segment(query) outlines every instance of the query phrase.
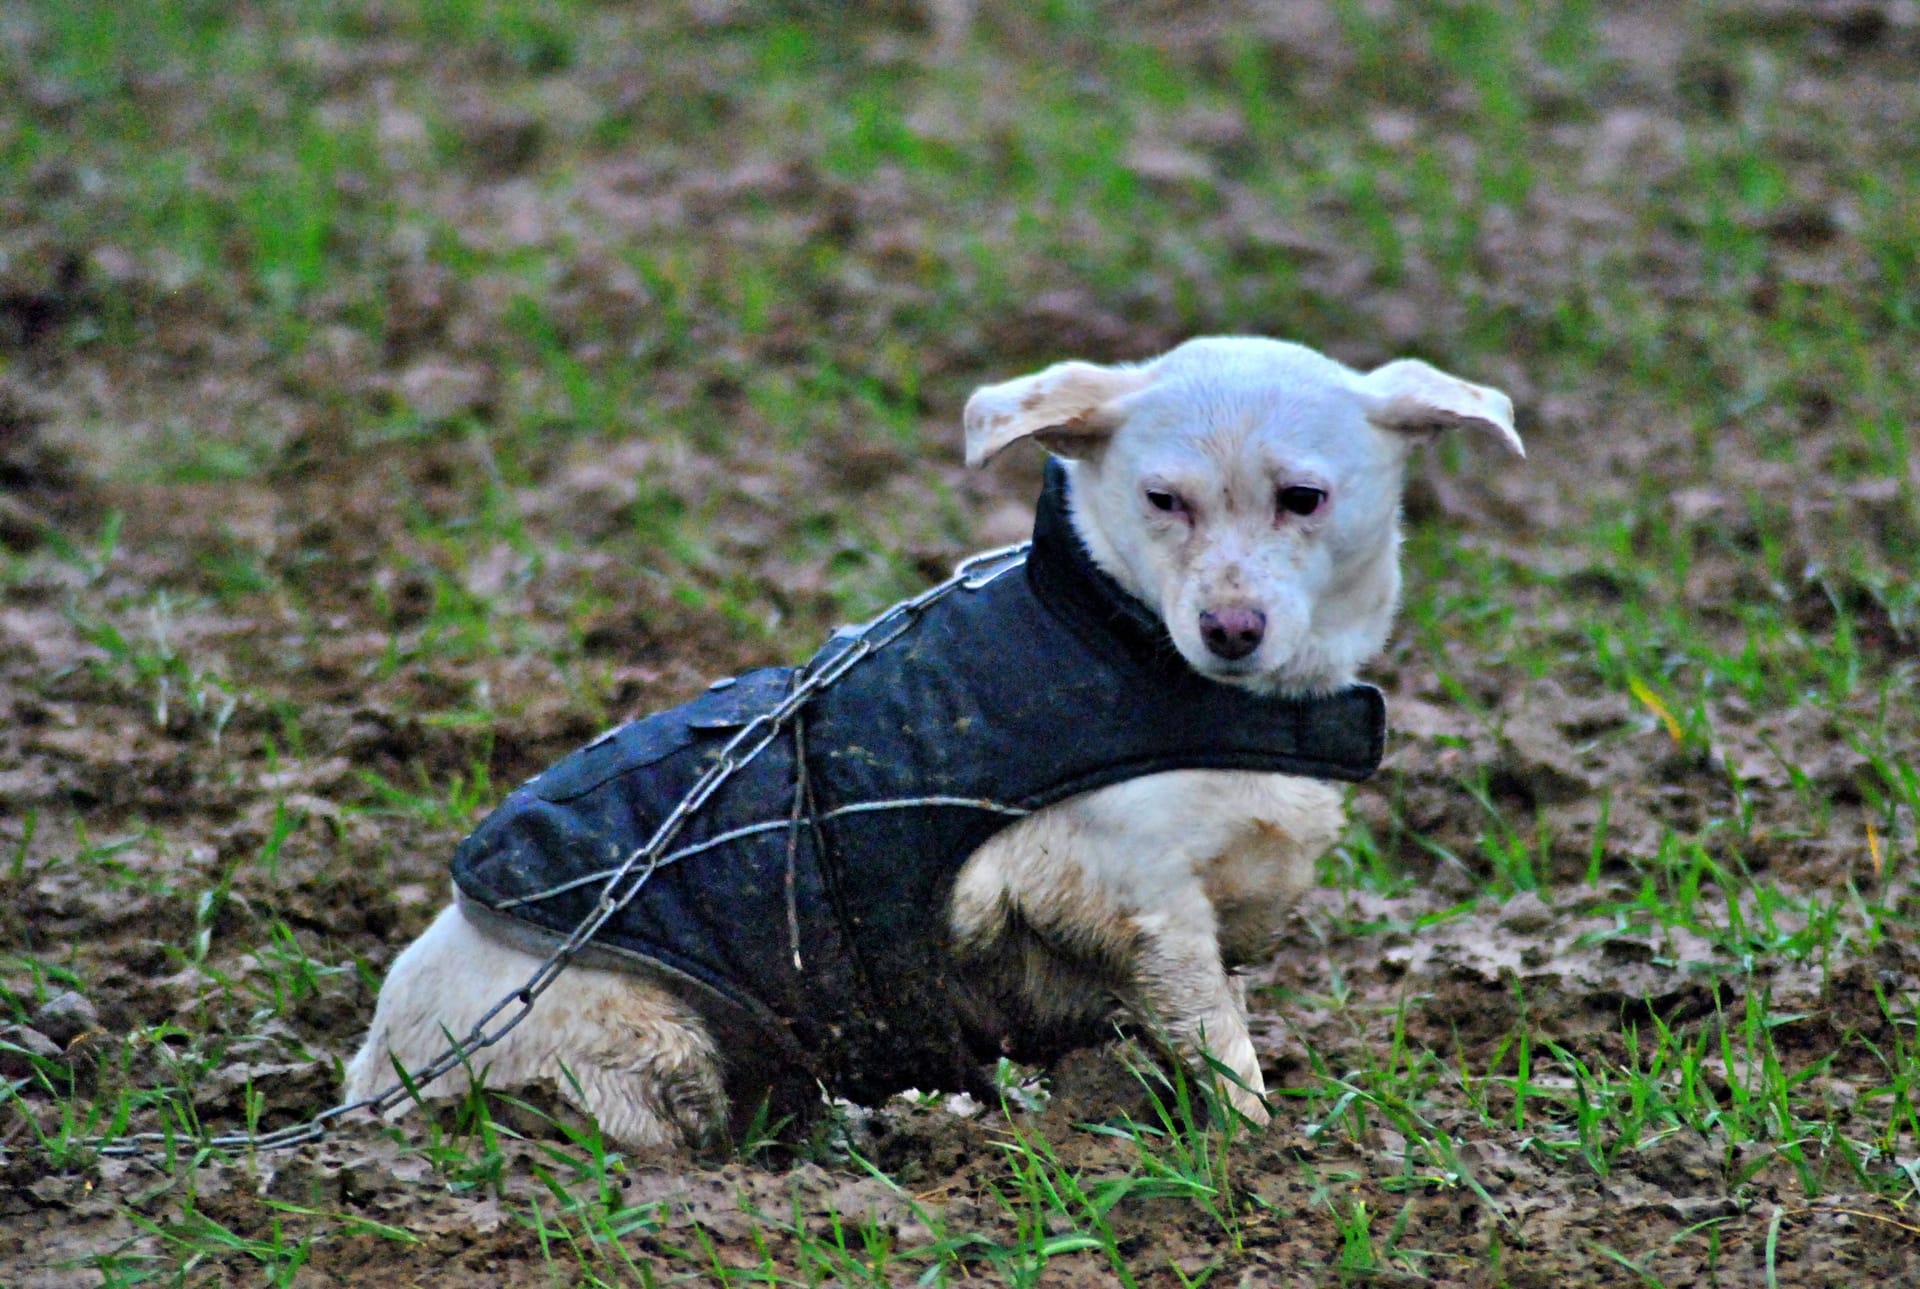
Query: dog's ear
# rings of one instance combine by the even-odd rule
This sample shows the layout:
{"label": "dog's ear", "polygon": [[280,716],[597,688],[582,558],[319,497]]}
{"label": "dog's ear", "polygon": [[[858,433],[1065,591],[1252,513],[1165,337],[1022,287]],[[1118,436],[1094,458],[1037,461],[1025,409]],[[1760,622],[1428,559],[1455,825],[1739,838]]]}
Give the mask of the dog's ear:
{"label": "dog's ear", "polygon": [[1514,454],[1525,457],[1525,447],[1513,424],[1512,402],[1502,391],[1461,380],[1415,359],[1401,359],[1383,365],[1360,379],[1370,421],[1382,429],[1404,434],[1430,436],[1445,430],[1463,428],[1492,434]]}
{"label": "dog's ear", "polygon": [[1114,402],[1151,382],[1147,367],[1106,366],[1080,361],[1062,362],[1033,375],[977,389],[967,401],[963,416],[967,465],[981,467],[1013,443],[1031,436],[1056,455],[1081,458],[1096,450],[1118,428],[1122,415]]}

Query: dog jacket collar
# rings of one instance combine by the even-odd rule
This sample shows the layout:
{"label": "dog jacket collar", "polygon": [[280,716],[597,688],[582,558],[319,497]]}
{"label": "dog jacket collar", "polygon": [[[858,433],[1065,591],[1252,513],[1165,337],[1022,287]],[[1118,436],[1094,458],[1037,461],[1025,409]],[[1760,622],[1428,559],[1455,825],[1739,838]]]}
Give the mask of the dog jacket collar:
{"label": "dog jacket collar", "polygon": [[[1176,768],[1258,770],[1358,782],[1378,767],[1385,732],[1382,696],[1367,685],[1312,699],[1263,697],[1201,677],[1183,662],[1156,616],[1095,566],[1069,523],[1066,473],[1050,463],[1028,555],[925,606],[901,634],[806,701],[793,727],[725,781],[685,826],[638,894],[600,930],[596,959],[690,983],[705,1015],[731,1042],[759,1043],[840,1095],[871,1100],[910,1086],[960,1088],[973,1060],[947,999],[942,951],[947,901],[956,873],[975,848],[1020,816],[1076,794]],[[456,851],[452,871],[467,911],[491,931],[536,949],[568,934],[587,917],[606,880],[685,795],[734,731],[780,701],[798,676],[847,646],[843,631],[803,668],[765,668],[719,684],[691,702],[612,730],[513,792]],[[865,630],[897,625],[898,606]]]}

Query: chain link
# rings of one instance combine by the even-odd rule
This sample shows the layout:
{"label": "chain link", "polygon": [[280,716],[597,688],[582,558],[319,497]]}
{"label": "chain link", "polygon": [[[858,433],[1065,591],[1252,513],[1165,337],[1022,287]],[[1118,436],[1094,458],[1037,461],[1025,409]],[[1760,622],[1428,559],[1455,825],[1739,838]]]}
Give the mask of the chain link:
{"label": "chain link", "polygon": [[837,682],[855,666],[904,634],[928,607],[959,590],[977,590],[1024,563],[1028,542],[977,554],[960,563],[952,577],[893,607],[862,626],[841,629],[802,671],[799,680],[778,705],[753,717],[730,738],[713,762],[643,844],[610,873],[592,910],[521,987],[496,1002],[436,1060],[371,1096],[325,1110],[304,1122],[264,1133],[230,1133],[205,1138],[161,1131],[85,1139],[80,1143],[108,1157],[165,1153],[187,1140],[199,1148],[279,1150],[321,1140],[335,1121],[363,1110],[382,1116],[479,1052],[498,1043],[528,1015],[539,998],[601,929],[640,893],[657,869],[674,858],[666,849],[687,822],[729,778],[751,762],[788,726],[813,695]]}

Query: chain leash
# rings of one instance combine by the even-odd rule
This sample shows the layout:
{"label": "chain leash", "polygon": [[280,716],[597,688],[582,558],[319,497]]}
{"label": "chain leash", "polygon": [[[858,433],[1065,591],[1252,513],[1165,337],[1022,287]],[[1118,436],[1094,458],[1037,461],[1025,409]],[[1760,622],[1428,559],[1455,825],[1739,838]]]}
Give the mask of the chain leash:
{"label": "chain leash", "polygon": [[659,823],[650,838],[609,874],[593,909],[521,987],[496,1002],[435,1061],[369,1097],[327,1109],[304,1122],[263,1133],[236,1132],[201,1138],[166,1131],[81,1139],[80,1144],[104,1156],[164,1155],[186,1140],[201,1149],[280,1150],[322,1140],[335,1121],[363,1110],[382,1116],[482,1050],[497,1044],[527,1016],[536,1002],[605,924],[635,899],[667,857],[667,848],[689,820],[729,778],[754,760],[793,721],[812,696],[836,683],[851,669],[907,632],[927,608],[959,590],[976,590],[1023,564],[1030,542],[975,554],[962,562],[949,579],[895,605],[866,624],[837,631],[780,703],[752,718],[733,735],[689,791]]}

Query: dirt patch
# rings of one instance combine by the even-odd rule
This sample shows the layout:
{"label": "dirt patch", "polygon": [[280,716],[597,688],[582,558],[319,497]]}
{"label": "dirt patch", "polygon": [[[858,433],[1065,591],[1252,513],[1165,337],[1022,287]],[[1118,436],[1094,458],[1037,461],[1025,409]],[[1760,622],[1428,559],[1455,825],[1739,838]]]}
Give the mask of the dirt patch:
{"label": "dirt patch", "polygon": [[[374,2],[305,17],[271,7],[92,26],[49,3],[0,20],[0,1109],[0,1279],[10,1284],[489,1282],[664,1278],[1081,1283],[1596,1285],[1907,1283],[1915,1278],[1915,702],[1920,493],[1913,355],[1918,28],[1905,5],[1528,6],[1036,7],[867,3],[816,15],[730,4],[414,8]],[[808,1147],[702,1164],[616,1157],[516,1107],[391,1129],[358,1122],[293,1153],[100,1159],[73,1142],[103,1131],[277,1128],[329,1104],[386,966],[443,902],[450,848],[507,789],[602,730],[752,665],[791,660],[982,547],[1025,535],[1038,467],[962,470],[955,422],[969,388],[1063,358],[1132,359],[1209,330],[1293,335],[1361,365],[1412,352],[1513,392],[1531,456],[1504,470],[1473,448],[1436,444],[1409,481],[1404,625],[1377,669],[1394,730],[1387,763],[1274,958],[1247,977],[1276,1124],[1252,1136],[1188,1108],[1132,1045],[1076,1056],[1041,1084],[1010,1071],[1005,1107],[910,1101],[846,1110]]]}

